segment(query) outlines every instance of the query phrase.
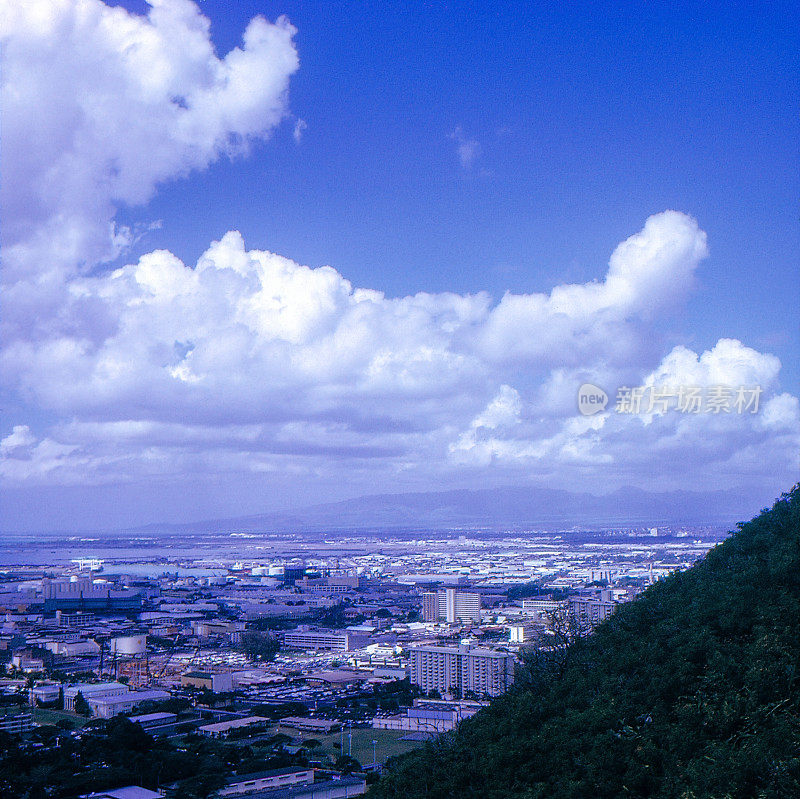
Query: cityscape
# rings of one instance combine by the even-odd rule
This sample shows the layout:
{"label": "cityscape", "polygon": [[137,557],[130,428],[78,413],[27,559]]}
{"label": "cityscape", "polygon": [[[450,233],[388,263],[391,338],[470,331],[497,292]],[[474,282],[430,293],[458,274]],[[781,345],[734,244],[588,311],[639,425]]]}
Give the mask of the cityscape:
{"label": "cityscape", "polygon": [[[308,534],[165,536],[133,540],[77,537],[49,542],[51,562],[18,562],[0,567],[0,649],[5,667],[0,731],[32,737],[32,746],[60,746],[63,736],[86,736],[92,721],[124,716],[147,733],[176,743],[201,735],[254,748],[263,758],[294,764],[221,778],[217,795],[249,794],[265,797],[290,785],[294,795],[359,796],[387,760],[452,729],[511,688],[528,652],[554,650],[588,633],[654,582],[689,567],[728,535],[723,527],[636,527],[590,531],[525,530],[373,531],[332,538]],[[158,785],[139,793],[144,797],[179,785]],[[329,793],[315,773],[328,774]]]}

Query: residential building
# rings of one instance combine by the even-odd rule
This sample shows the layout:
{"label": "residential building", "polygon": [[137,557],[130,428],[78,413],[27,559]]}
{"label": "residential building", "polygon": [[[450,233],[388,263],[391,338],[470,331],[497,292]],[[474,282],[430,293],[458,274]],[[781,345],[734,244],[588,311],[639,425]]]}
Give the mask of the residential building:
{"label": "residential building", "polygon": [[421,645],[412,647],[410,651],[410,680],[426,692],[436,690],[442,694],[453,694],[461,697],[468,691],[480,696],[496,696],[505,692],[514,681],[514,655],[507,651],[467,646],[437,646]]}
{"label": "residential building", "polygon": [[479,624],[481,603],[480,594],[463,592],[453,588],[448,588],[443,591],[435,592],[427,592],[423,594],[423,621],[430,622],[442,620],[452,624],[457,623],[468,623]]}
{"label": "residential building", "polygon": [[579,629],[583,632],[590,631],[612,615],[616,607],[616,602],[606,599],[572,597],[569,603],[571,613]]}
{"label": "residential building", "polygon": [[434,592],[425,592],[422,596],[422,617],[424,622],[436,622],[439,618],[439,604],[438,593]]}

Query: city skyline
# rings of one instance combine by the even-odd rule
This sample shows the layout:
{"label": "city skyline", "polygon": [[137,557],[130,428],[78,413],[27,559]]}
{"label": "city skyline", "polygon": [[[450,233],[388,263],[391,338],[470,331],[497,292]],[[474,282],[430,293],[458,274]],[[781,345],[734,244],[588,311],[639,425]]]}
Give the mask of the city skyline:
{"label": "city skyline", "polygon": [[[739,489],[763,505],[797,481],[800,444],[796,170],[797,17],[778,6],[756,11],[721,6],[550,10],[543,5],[383,8],[295,3],[194,4],[185,0],[117,4],[0,1],[3,118],[2,423],[0,430],[1,529],[49,530],[191,521],[272,511],[371,494],[519,485],[603,493],[629,486],[655,491]],[[618,407],[621,388],[671,389],[671,406]],[[585,383],[607,392],[608,408],[591,416],[579,413],[578,390]],[[686,389],[705,391],[700,413],[677,407]],[[759,392],[757,409],[735,406],[742,389]],[[721,387],[731,392],[724,407],[709,404]]]}

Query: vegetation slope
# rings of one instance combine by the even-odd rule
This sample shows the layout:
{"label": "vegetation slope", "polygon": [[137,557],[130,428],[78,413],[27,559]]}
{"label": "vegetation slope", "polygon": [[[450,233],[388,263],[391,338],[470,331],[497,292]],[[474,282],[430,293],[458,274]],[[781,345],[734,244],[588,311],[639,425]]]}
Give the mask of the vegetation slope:
{"label": "vegetation slope", "polygon": [[745,525],[689,570],[669,576],[620,609],[590,637],[578,641],[563,652],[529,661],[512,691],[452,732],[401,758],[390,761],[382,779],[370,790],[370,799],[472,797],[486,799],[679,797],[683,798],[800,797],[800,485]]}

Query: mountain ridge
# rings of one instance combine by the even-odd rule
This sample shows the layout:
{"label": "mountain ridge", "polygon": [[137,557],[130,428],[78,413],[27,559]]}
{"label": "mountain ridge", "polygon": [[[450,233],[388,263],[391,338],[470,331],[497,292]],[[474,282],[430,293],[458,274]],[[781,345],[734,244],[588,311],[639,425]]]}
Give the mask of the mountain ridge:
{"label": "mountain ridge", "polygon": [[[181,531],[188,532],[235,530],[244,532],[271,531],[395,528],[510,527],[550,527],[579,526],[589,529],[620,525],[716,524],[731,526],[740,519],[752,514],[753,503],[737,491],[694,492],[678,491],[660,493],[634,488],[622,488],[604,496],[524,486],[507,486],[487,489],[453,489],[448,491],[369,495],[340,501],[311,505],[294,510],[182,523],[154,523],[128,528],[125,532]],[[711,510],[725,506],[727,511]]]}

